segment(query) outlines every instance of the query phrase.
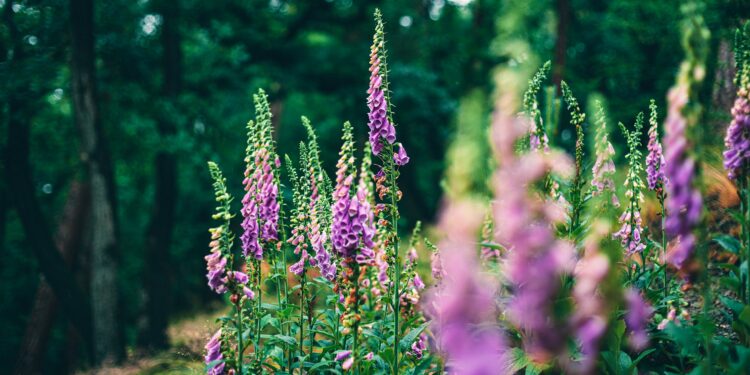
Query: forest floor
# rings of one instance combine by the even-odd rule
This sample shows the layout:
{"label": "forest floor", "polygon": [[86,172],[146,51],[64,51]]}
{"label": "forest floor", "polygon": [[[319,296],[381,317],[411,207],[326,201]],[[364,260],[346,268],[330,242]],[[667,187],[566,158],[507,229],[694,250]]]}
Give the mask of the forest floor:
{"label": "forest floor", "polygon": [[212,335],[216,327],[215,321],[219,316],[223,315],[223,311],[214,308],[211,312],[203,312],[172,322],[168,330],[170,348],[162,352],[149,354],[130,352],[125,362],[117,366],[99,368],[78,374],[80,375],[131,375],[170,374],[203,374],[205,370],[202,357],[206,339]]}

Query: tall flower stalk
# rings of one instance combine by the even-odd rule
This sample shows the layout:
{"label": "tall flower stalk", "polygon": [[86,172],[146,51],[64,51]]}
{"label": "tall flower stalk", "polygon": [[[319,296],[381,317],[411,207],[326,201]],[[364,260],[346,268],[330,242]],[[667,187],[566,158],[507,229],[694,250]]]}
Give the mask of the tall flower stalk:
{"label": "tall flower stalk", "polygon": [[[662,147],[658,132],[658,118],[657,107],[654,100],[652,99],[649,107],[650,111],[649,122],[650,125],[648,133],[649,137],[648,146],[648,154],[646,158],[646,167],[648,188],[656,193],[661,209],[661,236],[662,258],[666,260],[666,231],[665,227],[666,217],[666,210],[665,206],[666,192],[665,188],[667,181],[664,170],[665,168],[665,161],[663,155]],[[662,266],[663,277],[664,281],[664,295],[666,298],[668,291],[668,283],[665,262]]]}
{"label": "tall flower stalk", "polygon": [[[280,166],[280,160],[275,152],[275,146],[272,136],[272,116],[266,93],[261,89],[253,97],[256,119],[248,123],[248,137],[245,160],[246,166],[243,183],[245,192],[242,202],[241,213],[243,217],[242,226],[243,231],[240,237],[242,244],[243,255],[248,259],[247,266],[256,285],[261,289],[261,265],[264,253],[264,247],[270,249],[275,248],[278,240],[278,227],[280,211],[278,170]],[[255,353],[260,353],[260,342],[261,324],[258,318],[255,330]],[[259,291],[254,313],[256,317],[261,316],[262,302],[262,290]]]}
{"label": "tall flower stalk", "polygon": [[564,350],[567,333],[559,328],[562,323],[555,321],[552,311],[555,298],[561,291],[561,279],[572,272],[574,249],[568,242],[555,238],[552,225],[564,219],[565,215],[560,208],[528,192],[526,188],[546,175],[550,170],[565,175],[571,173],[571,166],[565,155],[534,153],[516,155],[514,146],[517,139],[528,131],[528,124],[525,117],[516,117],[512,86],[517,83],[512,74],[500,75],[504,91],[497,101],[498,105],[493,114],[492,133],[498,154],[499,168],[495,178],[496,198],[494,212],[498,242],[508,249],[504,271],[514,293],[507,306],[508,320],[518,328],[522,335],[526,349],[534,356],[541,359],[556,355]]}
{"label": "tall flower stalk", "polygon": [[546,78],[551,68],[551,62],[547,61],[534,75],[530,81],[527,89],[524,93],[523,102],[523,111],[530,120],[529,139],[529,148],[533,151],[540,151],[549,152],[549,141],[543,120],[541,111],[538,103],[537,96],[543,82]]}
{"label": "tall flower stalk", "polygon": [[614,177],[616,170],[613,158],[616,153],[609,139],[609,132],[607,128],[607,120],[604,106],[601,101],[597,101],[593,104],[596,106],[595,125],[595,143],[594,150],[596,155],[596,159],[592,169],[591,194],[593,197],[602,196],[604,202],[614,208],[618,208],[620,205],[616,192]]}
{"label": "tall flower stalk", "polygon": [[[744,27],[736,31],[734,52],[737,71],[734,81],[737,91],[737,97],[731,110],[732,120],[727,129],[725,138],[724,165],[729,178],[735,182],[740,196],[740,209],[742,234],[741,241],[744,249],[742,262],[750,263],[750,65],[750,23],[746,23]],[[740,295],[744,296],[746,303],[750,304],[750,277],[747,283],[740,288]]]}
{"label": "tall flower stalk", "polygon": [[402,262],[399,255],[398,230],[399,213],[397,204],[401,197],[401,193],[396,183],[399,174],[398,167],[404,165],[409,161],[403,144],[399,144],[398,153],[394,147],[396,135],[388,77],[387,55],[384,26],[380,10],[376,9],[374,15],[376,25],[370,52],[370,82],[368,90],[368,117],[369,137],[372,154],[380,158],[382,168],[376,177],[382,182],[378,188],[378,195],[385,205],[388,218],[380,221],[382,225],[390,224],[391,228],[387,233],[387,238],[383,239],[388,257],[393,285],[390,299],[393,311],[393,330],[394,338],[393,345],[394,357],[392,367],[393,373],[397,374],[399,370],[400,340],[399,312],[401,267]]}
{"label": "tall flower stalk", "polygon": [[576,131],[575,156],[575,173],[572,183],[570,197],[571,211],[569,229],[569,236],[573,236],[578,228],[580,223],[580,217],[584,204],[583,187],[585,183],[583,175],[584,139],[583,123],[586,115],[582,112],[577,100],[573,95],[572,91],[569,87],[566,82],[562,81],[561,86],[563,97],[567,105],[571,118],[570,122],[574,127]]}
{"label": "tall flower stalk", "polygon": [[643,172],[641,147],[640,138],[643,126],[643,113],[639,113],[636,119],[634,129],[630,132],[623,123],[618,123],[627,141],[628,149],[629,153],[625,156],[628,161],[628,171],[625,182],[626,192],[626,196],[628,199],[628,206],[621,215],[619,220],[622,228],[614,234],[614,238],[619,238],[623,247],[629,255],[640,253],[645,249],[645,245],[642,241],[642,236],[643,230],[641,212],[640,213],[641,205],[644,199],[642,191],[645,187],[641,177]]}

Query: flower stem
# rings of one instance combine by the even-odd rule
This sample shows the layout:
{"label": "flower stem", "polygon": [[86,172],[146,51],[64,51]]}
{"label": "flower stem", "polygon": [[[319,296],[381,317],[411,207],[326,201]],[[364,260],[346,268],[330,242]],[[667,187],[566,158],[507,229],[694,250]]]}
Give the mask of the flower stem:
{"label": "flower stem", "polygon": [[236,323],[237,327],[237,334],[238,338],[237,343],[237,369],[240,375],[242,372],[243,355],[242,334],[242,305],[241,298],[239,298],[236,305],[237,315]]}
{"label": "flower stem", "polygon": [[665,227],[666,223],[666,212],[663,192],[660,196],[661,214],[661,228],[662,262],[662,269],[664,281],[664,291],[663,291],[665,299],[667,298],[668,294],[668,286],[667,271],[666,256],[667,248],[666,231]]}

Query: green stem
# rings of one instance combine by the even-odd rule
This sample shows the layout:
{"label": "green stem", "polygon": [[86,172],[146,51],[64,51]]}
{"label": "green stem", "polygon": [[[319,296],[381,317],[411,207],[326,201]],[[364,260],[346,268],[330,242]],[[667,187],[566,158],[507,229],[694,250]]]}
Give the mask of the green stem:
{"label": "green stem", "polygon": [[255,318],[257,322],[256,327],[256,331],[255,354],[256,359],[260,364],[261,358],[260,359],[261,332],[261,322],[262,296],[263,294],[261,280],[261,263],[260,259],[255,261],[256,271],[255,269],[256,277],[256,284],[258,288],[258,298],[255,311]]}
{"label": "green stem", "polygon": [[393,158],[388,156],[393,155],[393,147],[391,144],[387,149],[387,153],[383,156],[388,159],[388,165],[389,183],[391,203],[391,219],[394,253],[394,266],[395,270],[394,275],[395,282],[393,292],[394,329],[394,338],[393,349],[394,353],[393,368],[393,373],[397,375],[399,368],[399,340],[400,290],[400,269],[401,263],[399,257],[399,241],[397,229],[398,218],[397,201],[398,189],[396,183],[396,167]]}
{"label": "green stem", "polygon": [[661,216],[661,227],[662,235],[661,239],[662,251],[662,269],[664,281],[664,291],[663,291],[665,299],[667,298],[668,294],[668,286],[666,258],[667,247],[666,228],[665,229],[666,221],[666,212],[663,192],[660,194]]}
{"label": "green stem", "polygon": [[[744,218],[742,231],[745,238],[744,242],[745,254],[743,261],[750,263],[750,173],[746,173],[744,192],[745,201],[744,202],[742,216]],[[747,300],[747,304],[750,304],[750,274],[746,277],[745,294]],[[750,168],[746,168],[747,171]]]}
{"label": "green stem", "polygon": [[241,298],[239,298],[236,305],[237,313],[236,326],[237,324],[237,334],[238,338],[237,343],[238,348],[237,349],[237,369],[240,375],[242,372],[243,355],[242,330],[242,313]]}
{"label": "green stem", "polygon": [[300,359],[299,362],[300,374],[304,374],[303,362],[302,358],[304,355],[304,347],[303,349],[304,341],[304,311],[305,297],[306,275],[306,269],[303,267],[301,278],[300,292],[301,292],[299,304],[300,314],[299,320],[300,328],[300,336],[299,349],[300,353],[299,355]]}

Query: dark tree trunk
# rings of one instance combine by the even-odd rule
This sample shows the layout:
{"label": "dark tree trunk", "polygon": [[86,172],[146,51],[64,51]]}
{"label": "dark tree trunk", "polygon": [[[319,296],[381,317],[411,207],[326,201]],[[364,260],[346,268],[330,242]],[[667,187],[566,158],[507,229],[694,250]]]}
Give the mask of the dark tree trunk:
{"label": "dark tree trunk", "polygon": [[570,0],[557,0],[558,19],[557,28],[557,38],[555,46],[552,81],[558,88],[558,94],[560,89],[560,84],[563,79],[566,61],[566,55],[568,44],[568,30],[570,22]]}
{"label": "dark tree trunk", "polygon": [[[19,352],[14,373],[19,375],[28,374],[40,374],[47,343],[55,319],[58,303],[53,291],[43,277],[37,289],[35,300],[31,313],[29,317],[26,330]],[[71,264],[76,255],[75,253],[82,245],[82,228],[89,208],[88,204],[89,194],[87,186],[74,182],[71,187],[63,213],[61,217],[55,242],[68,268]]]}
{"label": "dark tree trunk", "polygon": [[[139,339],[141,346],[151,349],[161,349],[169,346],[166,332],[171,304],[170,297],[170,250],[178,195],[177,176],[177,163],[174,152],[166,148],[156,154],[154,169],[155,190],[152,216],[147,235],[145,325]],[[166,104],[170,109],[158,122],[158,130],[161,137],[168,141],[175,134],[177,126],[173,117],[168,115],[178,109],[177,101],[182,82],[182,62],[181,41],[179,29],[179,1],[162,1],[158,4],[162,19],[161,39],[163,52],[162,61],[163,83],[163,92]]]}
{"label": "dark tree trunk", "polygon": [[72,93],[76,123],[78,130],[82,161],[85,165],[91,191],[91,208],[90,222],[92,226],[90,242],[91,255],[90,270],[90,282],[93,318],[94,358],[96,363],[119,361],[123,353],[118,322],[118,293],[117,284],[115,196],[112,163],[107,145],[104,138],[98,112],[95,71],[94,40],[94,23],[93,0],[70,0],[71,29],[72,33],[72,59],[71,63]]}
{"label": "dark tree trunk", "polygon": [[[23,97],[31,91],[25,80],[14,80],[19,83],[13,87],[8,87],[7,113],[8,121],[8,139],[6,153],[6,168],[9,197],[18,214],[28,242],[32,248],[42,274],[57,298],[66,316],[73,324],[86,343],[91,343],[91,313],[84,295],[77,286],[60,253],[58,252],[50,230],[36,196],[29,160],[30,148],[30,128],[29,109],[24,107],[26,102]],[[13,42],[13,58],[10,64],[15,67],[23,63],[24,53],[20,35],[13,21],[12,1],[6,1],[3,16]]]}

